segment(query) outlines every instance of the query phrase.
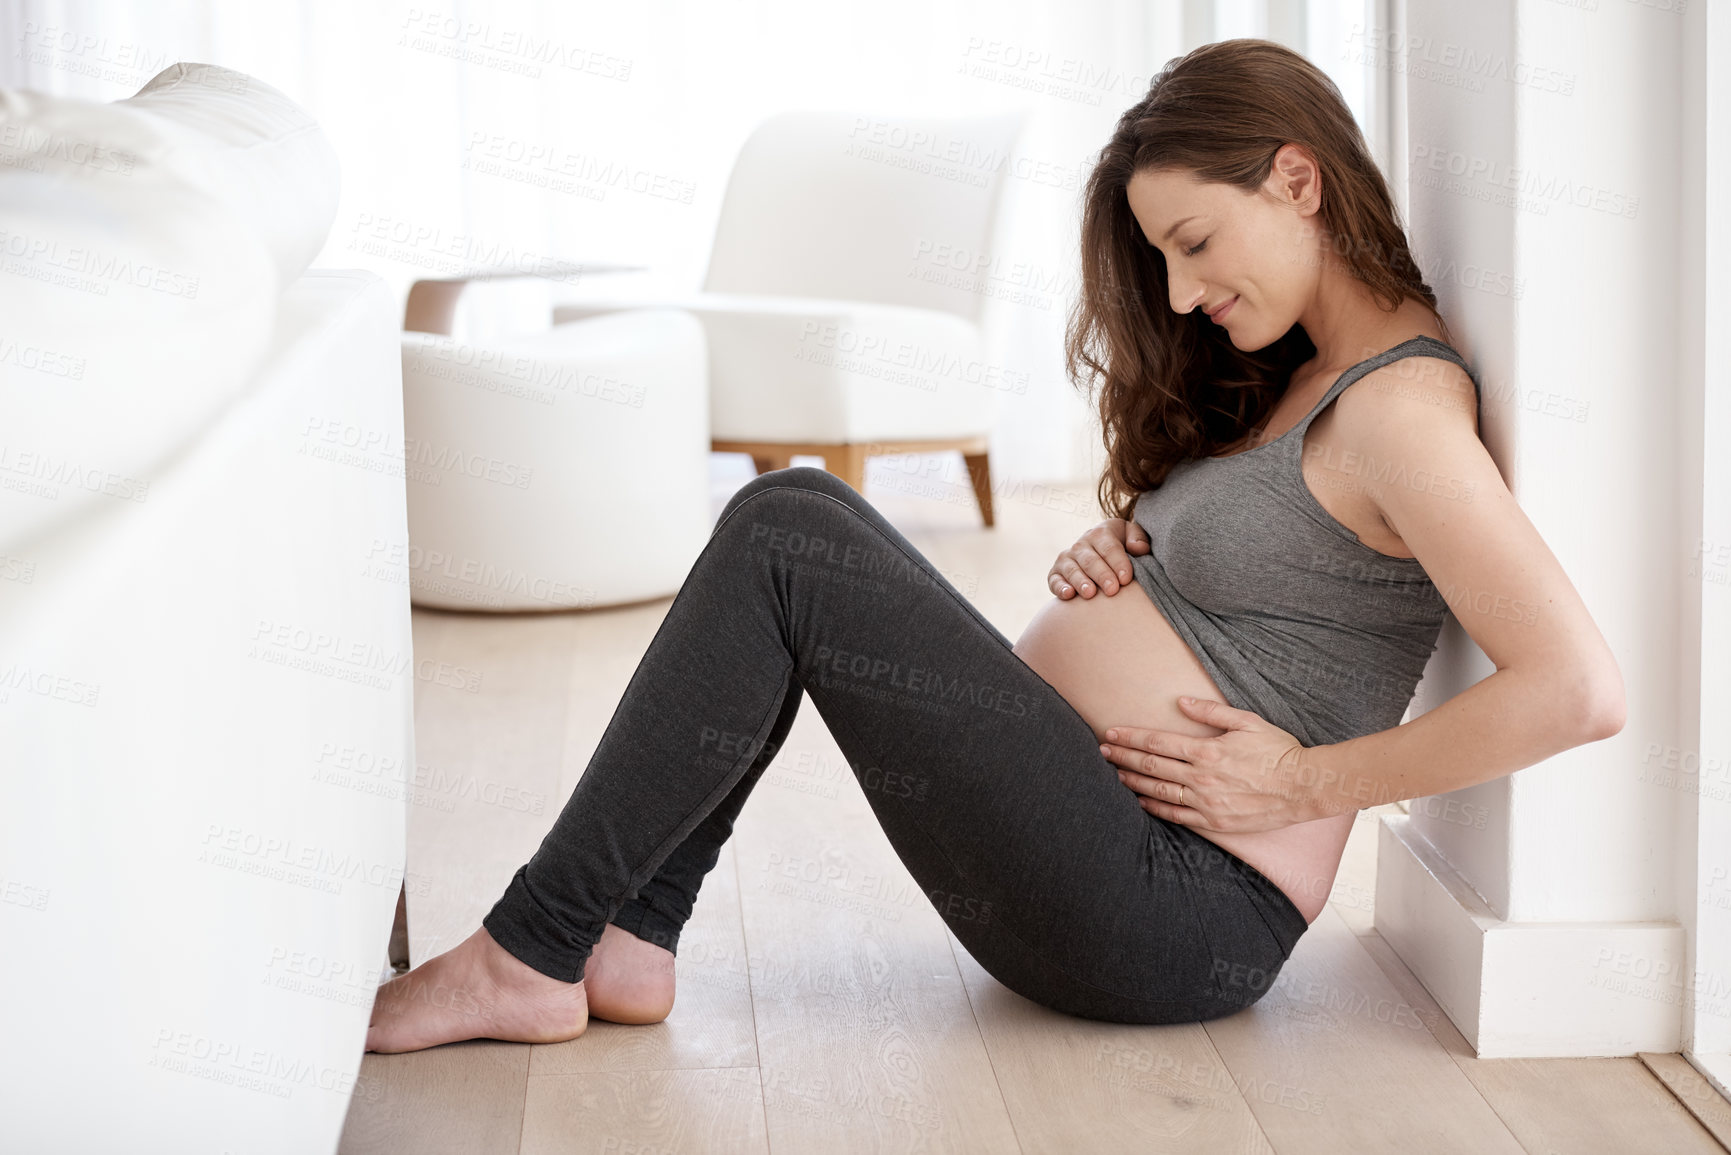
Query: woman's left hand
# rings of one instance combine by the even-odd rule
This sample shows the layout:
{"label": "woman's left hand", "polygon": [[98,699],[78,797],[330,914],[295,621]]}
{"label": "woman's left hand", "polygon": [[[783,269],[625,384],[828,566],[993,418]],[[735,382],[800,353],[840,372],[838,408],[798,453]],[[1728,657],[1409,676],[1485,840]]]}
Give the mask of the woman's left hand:
{"label": "woman's left hand", "polygon": [[1298,776],[1299,759],[1305,747],[1295,737],[1251,712],[1216,701],[1179,697],[1179,708],[1185,715],[1226,731],[1211,737],[1199,737],[1166,730],[1121,726],[1108,730],[1102,753],[1120,768],[1119,777],[1149,812],[1174,823],[1222,832],[1254,832],[1278,829],[1320,817],[1324,814]]}

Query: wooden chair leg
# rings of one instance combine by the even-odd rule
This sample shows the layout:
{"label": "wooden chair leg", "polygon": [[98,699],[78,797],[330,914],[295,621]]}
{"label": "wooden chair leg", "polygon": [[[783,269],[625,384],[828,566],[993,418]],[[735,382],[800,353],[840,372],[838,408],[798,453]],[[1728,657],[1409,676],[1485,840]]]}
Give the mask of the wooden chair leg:
{"label": "wooden chair leg", "polygon": [[407,918],[406,879],[399,892],[396,910],[388,946],[388,961],[395,972],[400,974],[410,969]]}
{"label": "wooden chair leg", "polygon": [[984,525],[991,528],[994,524],[994,517],[989,469],[989,453],[964,454],[964,461],[970,474],[975,494],[983,519]]}
{"label": "wooden chair leg", "polygon": [[711,439],[712,451],[749,454],[759,474],[788,467],[794,456],[820,456],[825,464],[825,469],[863,494],[868,458],[873,455],[960,451],[969,471],[975,495],[985,526],[992,527],[995,523],[989,467],[988,439],[982,434],[963,438],[847,443],[801,443]]}
{"label": "wooden chair leg", "polygon": [[826,451],[825,464],[828,471],[837,476],[863,495],[867,453],[866,445],[859,444],[845,444],[836,447],[831,451]]}

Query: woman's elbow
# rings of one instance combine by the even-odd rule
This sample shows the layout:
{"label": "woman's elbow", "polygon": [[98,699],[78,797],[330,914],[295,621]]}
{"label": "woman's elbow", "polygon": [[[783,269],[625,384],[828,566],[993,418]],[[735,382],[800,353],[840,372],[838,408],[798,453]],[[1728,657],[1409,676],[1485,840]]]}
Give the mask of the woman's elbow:
{"label": "woman's elbow", "polygon": [[1623,729],[1626,721],[1626,699],[1624,685],[1620,671],[1614,662],[1585,679],[1575,696],[1578,704],[1576,713],[1582,744],[1611,738]]}

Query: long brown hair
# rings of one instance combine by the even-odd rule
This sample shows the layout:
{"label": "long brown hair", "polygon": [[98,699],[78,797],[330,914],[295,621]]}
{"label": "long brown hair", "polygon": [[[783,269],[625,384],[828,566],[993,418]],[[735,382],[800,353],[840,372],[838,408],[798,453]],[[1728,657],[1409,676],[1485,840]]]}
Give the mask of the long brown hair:
{"label": "long brown hair", "polygon": [[1148,243],[1128,205],[1126,187],[1134,173],[1145,170],[1188,170],[1197,177],[1254,192],[1266,181],[1278,148],[1292,142],[1308,148],[1322,173],[1321,225],[1331,251],[1390,313],[1411,297],[1437,312],[1436,299],[1413,260],[1389,189],[1336,85],[1305,57],[1271,40],[1240,38],[1206,44],[1165,64],[1141,101],[1123,113],[1086,182],[1080,238],[1080,291],[1069,315],[1064,349],[1069,378],[1086,391],[1095,383],[1107,464],[1096,497],[1111,516],[1129,518],[1137,494],[1160,486],[1173,464],[1232,446],[1265,418],[1283,393],[1293,371],[1317,352],[1299,323],[1266,348],[1244,353],[1199,310],[1180,315],[1171,310],[1164,255]]}

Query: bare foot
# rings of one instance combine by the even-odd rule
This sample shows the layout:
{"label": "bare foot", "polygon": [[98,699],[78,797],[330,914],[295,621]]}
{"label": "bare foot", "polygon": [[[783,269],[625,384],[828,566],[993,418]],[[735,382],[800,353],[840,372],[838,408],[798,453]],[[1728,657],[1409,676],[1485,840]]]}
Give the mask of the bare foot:
{"label": "bare foot", "polygon": [[671,1011],[675,998],[674,955],[666,949],[648,942],[609,923],[585,964],[585,979],[589,1014],[595,1018],[622,1024],[649,1024],[663,1021]]}
{"label": "bare foot", "polygon": [[400,1053],[473,1038],[534,1043],[556,1043],[576,1038],[586,1030],[588,1016],[584,982],[566,983],[536,970],[506,952],[483,927],[452,949],[381,986],[375,999],[365,1047],[367,1052]]}

